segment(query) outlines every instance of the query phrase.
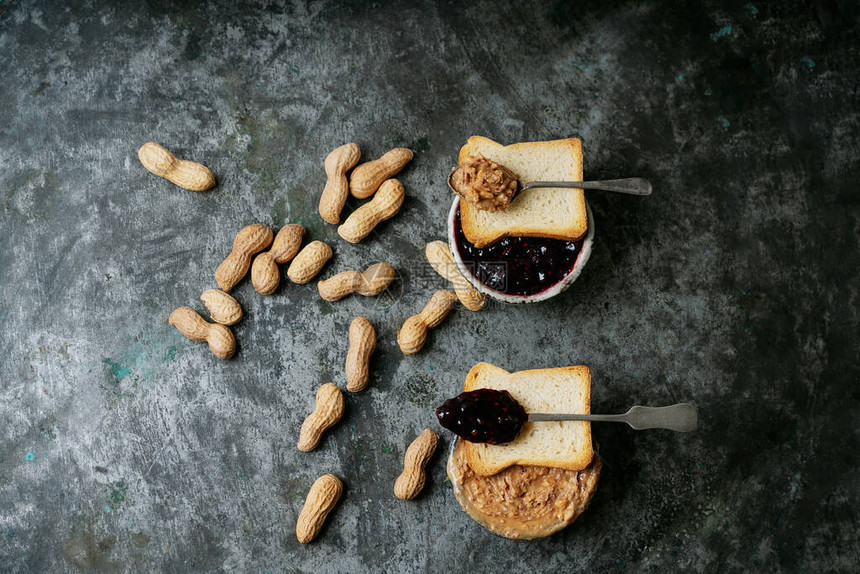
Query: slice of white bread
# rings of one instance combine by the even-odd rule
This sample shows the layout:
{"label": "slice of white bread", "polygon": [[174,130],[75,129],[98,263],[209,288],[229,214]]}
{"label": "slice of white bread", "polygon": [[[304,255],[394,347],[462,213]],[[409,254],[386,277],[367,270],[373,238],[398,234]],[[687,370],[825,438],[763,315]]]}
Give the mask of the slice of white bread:
{"label": "slice of white bread", "polygon": [[[590,423],[585,421],[527,423],[515,441],[501,445],[465,442],[466,454],[469,465],[475,473],[481,476],[493,475],[513,465],[528,465],[559,468],[578,471],[587,467],[592,462],[593,452]],[[507,391],[530,413],[557,413],[590,414],[590,370],[585,365],[521,371],[512,373],[488,363],[479,363],[470,370],[463,385],[465,391],[487,388]]]}
{"label": "slice of white bread", "polygon": [[[587,215],[583,190],[562,188],[536,188],[524,192],[503,212],[491,212],[477,209],[474,205],[464,201],[460,202],[462,228],[466,238],[479,249],[507,236],[527,236],[552,238],[566,240],[576,240],[583,236],[587,229]],[[484,137],[472,136],[460,150],[458,162],[462,163],[468,156],[479,155],[508,167],[523,181],[583,181],[583,158],[580,138],[572,138],[542,142],[526,142],[506,146]]]}

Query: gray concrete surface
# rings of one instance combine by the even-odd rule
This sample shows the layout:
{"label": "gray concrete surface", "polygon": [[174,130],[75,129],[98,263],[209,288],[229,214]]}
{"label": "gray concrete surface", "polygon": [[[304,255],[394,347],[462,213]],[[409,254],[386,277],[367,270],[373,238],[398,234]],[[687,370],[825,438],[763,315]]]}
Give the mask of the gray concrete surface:
{"label": "gray concrete surface", "polygon": [[[0,1],[0,571],[9,572],[494,572],[851,571],[858,563],[858,196],[860,146],[858,8],[855,2],[742,2],[446,3],[102,2]],[[494,537],[461,512],[444,477],[444,455],[432,459],[428,489],[416,502],[397,501],[391,493],[406,444],[424,427],[436,428],[432,412],[439,401],[458,392],[468,369],[481,359],[512,369],[587,363],[593,370],[593,409],[612,412],[638,404],[697,403],[702,428],[690,436],[595,425],[606,473],[592,507],[573,527],[544,541],[518,543]],[[580,280],[564,295],[543,305],[453,313],[418,356],[403,357],[395,345],[396,329],[441,283],[422,262],[423,243],[443,236],[449,194],[443,181],[460,145],[473,133],[511,141],[581,136],[588,178],[647,176],[656,192],[646,199],[590,193],[598,229],[593,257]],[[226,363],[178,334],[165,320],[174,307],[199,303],[238,229],[252,222],[300,222],[336,250],[324,275],[386,259],[402,274],[389,297],[325,303],[311,286],[283,285],[275,296],[261,298],[246,281],[234,291],[248,315],[235,329],[241,351]],[[357,141],[368,158],[399,145],[413,148],[417,158],[401,176],[409,195],[401,213],[360,246],[347,245],[316,213],[326,152],[345,141]],[[297,432],[322,381],[343,383],[347,326],[358,313],[370,317],[380,334],[370,390],[347,397],[348,415],[313,454],[296,451]],[[219,184],[211,193],[185,192],[143,170],[135,150],[150,139],[213,168]],[[329,471],[347,485],[343,499],[318,541],[304,548],[295,539],[294,522],[311,481]]]}

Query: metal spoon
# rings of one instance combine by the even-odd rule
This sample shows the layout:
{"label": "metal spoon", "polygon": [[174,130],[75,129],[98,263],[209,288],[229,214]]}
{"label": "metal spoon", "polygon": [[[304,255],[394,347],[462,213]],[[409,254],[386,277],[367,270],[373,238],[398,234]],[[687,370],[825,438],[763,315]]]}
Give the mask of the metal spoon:
{"label": "metal spoon", "polygon": [[580,414],[542,414],[528,413],[528,422],[573,421],[625,422],[632,428],[638,430],[654,428],[660,428],[683,432],[693,431],[697,426],[697,408],[689,403],[682,403],[663,407],[654,407],[634,406],[625,414],[608,415]]}
{"label": "metal spoon", "polygon": [[[583,182],[561,181],[527,181],[517,180],[517,189],[511,199],[511,203],[517,199],[523,191],[534,188],[547,187],[587,189],[596,189],[641,196],[646,196],[652,194],[652,187],[649,180],[642,178],[626,178],[622,179]],[[452,184],[452,178],[455,172],[452,171],[447,180],[449,186],[455,194],[460,195]]]}

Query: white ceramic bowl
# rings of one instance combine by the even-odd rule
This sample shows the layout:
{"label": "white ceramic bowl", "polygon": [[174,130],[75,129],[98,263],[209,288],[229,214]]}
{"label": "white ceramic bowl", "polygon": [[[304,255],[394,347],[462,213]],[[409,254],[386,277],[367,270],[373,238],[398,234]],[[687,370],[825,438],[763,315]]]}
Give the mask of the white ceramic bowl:
{"label": "white ceramic bowl", "polygon": [[589,205],[586,200],[587,224],[587,232],[580,251],[570,272],[557,283],[540,292],[528,296],[506,294],[491,288],[479,281],[468,269],[461,257],[457,248],[455,229],[455,220],[460,198],[455,196],[448,218],[448,240],[452,253],[453,258],[461,274],[479,291],[498,301],[516,304],[535,303],[549,299],[561,293],[569,287],[580,275],[591,254],[592,247],[595,230],[593,215]]}

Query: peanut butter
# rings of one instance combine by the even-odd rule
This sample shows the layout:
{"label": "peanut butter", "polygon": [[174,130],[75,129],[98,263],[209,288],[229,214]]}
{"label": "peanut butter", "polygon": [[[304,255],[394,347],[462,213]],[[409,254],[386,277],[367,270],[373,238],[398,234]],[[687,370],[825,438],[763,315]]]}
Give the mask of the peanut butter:
{"label": "peanut butter", "polygon": [[469,157],[454,170],[450,182],[454,191],[464,199],[472,203],[479,209],[489,211],[504,211],[511,202],[517,190],[517,175],[504,166],[479,155]]}
{"label": "peanut butter", "polygon": [[462,441],[457,441],[448,460],[447,471],[454,488],[454,493],[464,510],[475,520],[497,535],[515,539],[532,539],[547,536],[561,530],[576,519],[587,507],[595,493],[602,466],[599,457],[595,456],[590,466],[580,471],[532,466],[512,466],[493,476],[483,477],[476,475],[469,466]]}

